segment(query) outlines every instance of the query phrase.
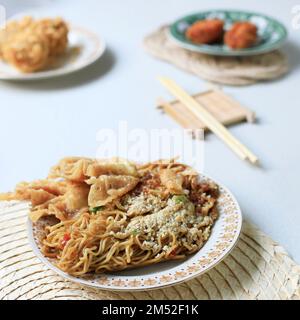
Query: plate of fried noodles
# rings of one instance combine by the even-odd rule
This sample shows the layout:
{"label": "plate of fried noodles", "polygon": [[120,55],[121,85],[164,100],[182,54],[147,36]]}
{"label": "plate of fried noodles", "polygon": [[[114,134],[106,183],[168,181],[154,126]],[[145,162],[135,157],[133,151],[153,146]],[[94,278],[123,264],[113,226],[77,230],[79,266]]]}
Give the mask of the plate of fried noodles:
{"label": "plate of fried noodles", "polygon": [[239,236],[242,220],[240,208],[234,197],[226,188],[187,165],[178,162],[174,159],[157,161],[141,164],[119,158],[107,159],[97,159],[78,157],[68,157],[61,160],[51,168],[47,178],[30,182],[22,182],[17,185],[14,191],[0,195],[0,200],[13,200],[26,201],[30,204],[28,221],[29,241],[36,255],[50,268],[65,278],[80,284],[110,290],[143,290],[169,286],[199,276],[219,263],[233,248]]}
{"label": "plate of fried noodles", "polygon": [[69,23],[60,17],[37,17],[29,15],[27,16],[18,15],[8,20],[3,29],[0,29],[0,80],[30,80],[48,78],[64,75],[81,69],[91,64],[101,57],[105,50],[105,43],[99,36],[92,32],[81,27],[75,26]]}

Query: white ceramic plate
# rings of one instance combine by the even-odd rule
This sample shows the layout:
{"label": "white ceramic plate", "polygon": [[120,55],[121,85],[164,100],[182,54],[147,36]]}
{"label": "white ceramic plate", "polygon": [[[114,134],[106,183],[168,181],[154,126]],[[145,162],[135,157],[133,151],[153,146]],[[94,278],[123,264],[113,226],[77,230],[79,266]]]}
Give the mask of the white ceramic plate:
{"label": "white ceramic plate", "polygon": [[32,80],[50,78],[68,74],[79,70],[91,64],[103,55],[105,48],[105,42],[92,32],[80,27],[69,25],[69,42],[67,52],[62,56],[58,58],[54,66],[48,69],[32,73],[22,73],[10,65],[0,60],[0,80]]}
{"label": "white ceramic plate", "polygon": [[[181,261],[162,262],[155,265],[117,272],[102,274],[93,274],[83,277],[75,277],[68,274],[55,267],[51,261],[44,257],[39,248],[39,244],[37,238],[38,229],[28,220],[29,241],[35,253],[41,261],[51,269],[63,277],[79,284],[107,290],[143,290],[154,289],[177,284],[203,274],[216,265],[233,249],[238,239],[242,223],[242,217],[240,208],[234,196],[224,187],[218,184],[220,189],[220,196],[218,201],[219,217],[213,226],[211,235],[205,245],[196,253]],[[205,176],[201,175],[202,180],[212,181],[213,180]]]}

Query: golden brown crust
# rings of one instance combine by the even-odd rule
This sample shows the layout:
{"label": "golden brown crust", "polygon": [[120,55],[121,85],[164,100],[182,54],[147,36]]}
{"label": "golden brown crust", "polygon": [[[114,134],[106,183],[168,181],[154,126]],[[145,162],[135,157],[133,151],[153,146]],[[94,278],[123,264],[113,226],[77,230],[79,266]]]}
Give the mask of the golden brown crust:
{"label": "golden brown crust", "polygon": [[88,177],[86,174],[87,168],[88,168],[90,164],[94,163],[93,159],[78,157],[67,157],[62,159],[61,159],[58,164],[52,167],[48,176],[48,178],[52,179],[59,178],[63,178],[68,180],[77,182],[81,182],[85,181]]}
{"label": "golden brown crust", "polygon": [[37,34],[33,34],[30,32],[24,32],[15,37],[14,40],[2,46],[2,55],[4,60],[14,66],[21,71],[27,73],[34,72],[42,69],[47,65],[49,53],[48,42],[45,38]]}
{"label": "golden brown crust", "polygon": [[222,20],[216,19],[212,19],[208,20],[201,20],[196,22],[187,29],[186,33],[186,37],[193,42],[199,44],[210,44],[218,42],[222,40],[223,34],[223,29],[224,23]]}
{"label": "golden brown crust", "polygon": [[49,56],[53,57],[64,53],[67,47],[68,41],[68,27],[66,23],[60,18],[51,19],[43,19],[36,21],[33,27],[33,32],[41,35],[47,39],[49,48]]}
{"label": "golden brown crust", "polygon": [[0,32],[0,58],[12,65],[22,72],[28,73],[38,71],[44,69],[52,64],[54,59],[65,52],[68,44],[68,28],[66,23],[60,18],[35,20],[30,17],[26,17],[18,21],[12,21],[8,22],[5,29]]}
{"label": "golden brown crust", "polygon": [[88,202],[89,206],[94,207],[103,206],[122,196],[132,190],[137,184],[139,180],[137,178],[129,176],[101,175],[99,178],[93,177],[88,180],[87,179],[87,183],[91,185],[90,191],[88,197]]}
{"label": "golden brown crust", "polygon": [[183,192],[182,184],[184,179],[182,175],[178,174],[172,170],[170,169],[162,169],[159,173],[159,175],[161,182],[166,189],[172,194],[182,194]]}
{"label": "golden brown crust", "polygon": [[225,33],[224,40],[225,44],[232,49],[243,49],[251,47],[256,43],[257,39],[257,27],[253,23],[247,22],[238,22],[234,23],[230,30]]}

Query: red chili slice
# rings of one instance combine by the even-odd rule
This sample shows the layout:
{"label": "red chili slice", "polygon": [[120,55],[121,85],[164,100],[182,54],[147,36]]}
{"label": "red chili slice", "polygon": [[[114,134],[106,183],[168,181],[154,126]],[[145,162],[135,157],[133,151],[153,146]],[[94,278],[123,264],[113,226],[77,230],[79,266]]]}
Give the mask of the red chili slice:
{"label": "red chili slice", "polygon": [[67,243],[71,238],[71,237],[69,233],[65,233],[62,242],[61,240],[61,245],[63,249]]}

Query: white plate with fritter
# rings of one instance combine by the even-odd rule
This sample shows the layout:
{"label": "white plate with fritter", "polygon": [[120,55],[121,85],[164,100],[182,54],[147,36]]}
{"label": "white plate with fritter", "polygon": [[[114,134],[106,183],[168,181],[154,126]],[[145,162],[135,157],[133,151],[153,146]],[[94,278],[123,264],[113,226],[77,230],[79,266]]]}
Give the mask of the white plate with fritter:
{"label": "white plate with fritter", "polygon": [[[79,284],[101,289],[108,290],[128,291],[129,290],[147,290],[160,288],[177,284],[186,281],[203,274],[215,266],[226,257],[236,244],[241,230],[242,222],[242,216],[240,208],[235,198],[227,188],[217,183],[220,193],[217,205],[219,216],[214,225],[209,239],[199,251],[183,260],[178,260],[162,262],[152,265],[122,271],[97,274],[90,274],[80,277],[76,277],[66,273],[56,267],[54,263],[43,255],[40,250],[39,240],[39,233],[42,231],[28,219],[29,242],[35,253],[41,261],[51,269],[66,279]],[[200,175],[201,181],[208,182],[215,182],[206,176]]]}
{"label": "white plate with fritter", "polygon": [[0,59],[0,80],[15,80],[19,81],[45,79],[65,75],[78,71],[92,64],[102,56],[105,50],[105,41],[95,33],[84,28],[71,25],[68,25],[69,29],[68,38],[68,45],[65,53],[55,59],[51,66],[39,71],[28,73],[23,73],[11,65]]}

